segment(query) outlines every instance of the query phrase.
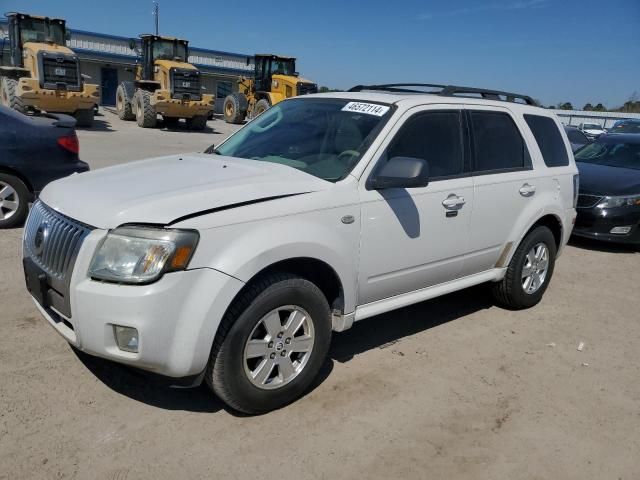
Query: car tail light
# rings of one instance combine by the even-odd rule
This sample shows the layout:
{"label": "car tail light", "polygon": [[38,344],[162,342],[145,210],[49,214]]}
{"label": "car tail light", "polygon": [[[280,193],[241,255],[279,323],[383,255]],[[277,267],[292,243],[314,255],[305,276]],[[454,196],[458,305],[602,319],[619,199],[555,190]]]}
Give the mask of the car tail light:
{"label": "car tail light", "polygon": [[57,142],[59,146],[60,146],[66,150],[75,154],[79,154],[79,143],[77,135],[74,133],[58,138]]}
{"label": "car tail light", "polygon": [[575,209],[577,206],[579,190],[579,174],[577,174],[573,176],[573,208]]}

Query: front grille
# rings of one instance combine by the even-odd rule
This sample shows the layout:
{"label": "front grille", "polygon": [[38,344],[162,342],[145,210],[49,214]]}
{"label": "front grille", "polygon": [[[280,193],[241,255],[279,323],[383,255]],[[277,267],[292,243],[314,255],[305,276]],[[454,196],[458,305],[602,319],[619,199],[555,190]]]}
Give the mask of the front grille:
{"label": "front grille", "polygon": [[297,86],[298,95],[304,95],[309,94],[318,93],[318,89],[317,85],[312,83],[299,82],[298,81]]}
{"label": "front grille", "polygon": [[598,195],[580,194],[578,195],[577,208],[591,208],[598,204],[603,197],[604,196]]}
{"label": "front grille", "polygon": [[53,306],[65,316],[70,317],[69,287],[71,276],[79,250],[86,236],[91,232],[92,228],[69,218],[54,211],[38,200],[33,205],[25,226],[23,245],[25,257],[28,257],[46,273],[48,286],[55,291]]}
{"label": "front grille", "polygon": [[196,70],[178,69],[171,69],[171,96],[173,99],[186,100],[200,101],[202,98],[200,72]]}
{"label": "front grille", "polygon": [[78,62],[77,58],[72,56],[59,54],[53,54],[45,52],[41,52],[41,83],[44,88],[79,91],[81,86]]}

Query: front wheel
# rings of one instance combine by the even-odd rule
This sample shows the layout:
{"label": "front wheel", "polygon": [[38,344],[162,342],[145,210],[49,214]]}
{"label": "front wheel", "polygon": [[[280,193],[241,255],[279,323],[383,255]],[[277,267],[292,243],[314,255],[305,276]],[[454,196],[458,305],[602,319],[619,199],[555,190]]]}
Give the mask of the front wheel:
{"label": "front wheel", "polygon": [[263,413],[287,405],[301,396],[318,374],[325,360],[330,345],[331,331],[330,309],[326,299],[317,286],[305,279],[285,273],[274,273],[255,283],[244,291],[229,309],[222,321],[215,339],[206,374],[206,381],[219,398],[236,410],[250,414]]}
{"label": "front wheel", "polygon": [[496,300],[502,306],[512,309],[522,309],[531,307],[539,303],[550,282],[554,269],[557,250],[554,235],[547,226],[538,226],[527,234],[518,247],[511,260],[504,278],[494,285],[493,293]]}
{"label": "front wheel", "polygon": [[11,175],[0,173],[0,229],[11,228],[21,225],[27,217],[28,211],[28,204],[31,195],[26,185],[19,179]]}

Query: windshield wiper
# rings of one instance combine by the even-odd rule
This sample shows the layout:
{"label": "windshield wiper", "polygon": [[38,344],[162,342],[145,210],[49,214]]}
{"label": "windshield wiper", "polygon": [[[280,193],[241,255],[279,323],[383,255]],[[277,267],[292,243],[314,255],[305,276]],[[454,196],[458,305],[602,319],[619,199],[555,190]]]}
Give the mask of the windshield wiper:
{"label": "windshield wiper", "polygon": [[215,147],[215,145],[212,145],[205,149],[203,153],[208,154],[222,155],[220,151],[218,151]]}

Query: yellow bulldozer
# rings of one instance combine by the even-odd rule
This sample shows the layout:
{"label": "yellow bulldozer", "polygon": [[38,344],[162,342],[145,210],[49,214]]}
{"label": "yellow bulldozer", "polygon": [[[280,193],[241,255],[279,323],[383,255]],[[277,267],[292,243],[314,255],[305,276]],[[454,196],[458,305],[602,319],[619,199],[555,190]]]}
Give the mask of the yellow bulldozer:
{"label": "yellow bulldozer", "polygon": [[[170,37],[145,34],[140,36],[141,42],[140,61],[136,67],[135,80],[122,82],[118,87],[116,93],[116,107],[119,117],[124,120],[136,120],[139,127],[152,128],[156,126],[158,113],[162,116],[166,126],[175,126],[180,119],[185,119],[188,128],[195,130],[204,130],[209,114],[214,110],[215,102],[213,95],[202,94],[201,73],[197,68],[188,62],[188,41]],[[135,48],[135,42],[132,40],[131,49]]]}
{"label": "yellow bulldozer", "polygon": [[23,113],[30,111],[41,111],[72,114],[76,117],[78,126],[87,127],[93,125],[94,107],[100,100],[100,91],[98,86],[84,82],[87,77],[81,74],[78,58],[71,49],[66,47],[67,33],[65,20],[11,12],[7,14],[11,65],[0,65],[0,102]]}
{"label": "yellow bulldozer", "polygon": [[318,92],[318,87],[314,82],[300,77],[296,71],[295,58],[279,56],[271,54],[258,54],[254,56],[255,62],[254,78],[241,77],[238,82],[238,91],[226,96],[224,103],[224,116],[226,123],[240,124],[247,118],[252,119],[277,103],[290,97]]}

